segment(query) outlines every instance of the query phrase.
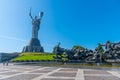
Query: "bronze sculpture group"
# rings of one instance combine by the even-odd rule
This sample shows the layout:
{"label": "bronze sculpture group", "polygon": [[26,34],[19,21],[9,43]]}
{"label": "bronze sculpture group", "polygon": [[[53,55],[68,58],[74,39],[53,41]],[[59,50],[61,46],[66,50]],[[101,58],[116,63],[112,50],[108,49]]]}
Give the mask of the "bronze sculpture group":
{"label": "bronze sculpture group", "polygon": [[102,53],[100,53],[97,49],[93,50],[89,50],[87,49],[83,50],[77,49],[70,49],[72,50],[65,49],[60,47],[60,43],[56,46],[55,46],[54,50],[55,48],[55,52],[53,52],[57,55],[53,57],[55,58],[54,59],[57,61],[65,61],[61,58],[66,58],[67,63],[68,62],[73,62],[71,61],[78,62],[93,62],[97,63],[100,62],[98,63],[103,62],[110,62],[112,59],[112,62],[116,62],[117,60],[120,61],[120,42],[118,43],[112,43],[109,41],[107,41],[106,44],[100,44],[101,46],[105,46],[105,51]]}

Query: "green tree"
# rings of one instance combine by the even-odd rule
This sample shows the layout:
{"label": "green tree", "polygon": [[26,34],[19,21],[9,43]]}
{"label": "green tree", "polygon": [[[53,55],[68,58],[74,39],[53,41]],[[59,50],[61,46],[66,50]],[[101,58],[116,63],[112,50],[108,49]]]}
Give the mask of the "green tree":
{"label": "green tree", "polygon": [[77,49],[81,50],[85,50],[85,48],[81,46],[77,45],[74,45],[72,48],[72,50]]}
{"label": "green tree", "polygon": [[104,50],[101,44],[99,42],[98,47],[95,48],[97,49],[99,53],[103,54]]}

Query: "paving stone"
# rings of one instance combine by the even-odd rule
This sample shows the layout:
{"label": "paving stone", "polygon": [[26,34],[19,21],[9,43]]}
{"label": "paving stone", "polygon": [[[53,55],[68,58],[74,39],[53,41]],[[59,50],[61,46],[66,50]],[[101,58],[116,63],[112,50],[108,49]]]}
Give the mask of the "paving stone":
{"label": "paving stone", "polygon": [[45,69],[33,71],[30,73],[47,73],[52,71],[58,68],[45,68]]}
{"label": "paving stone", "polygon": [[84,74],[84,76],[114,76],[111,74],[94,74],[90,73],[92,74]]}
{"label": "paving stone", "polygon": [[77,73],[77,71],[58,71],[58,73]]}
{"label": "paving stone", "polygon": [[[60,69],[56,67],[46,67],[44,68],[46,69],[42,69],[45,67],[38,66],[29,66],[23,65],[25,66],[21,65],[7,66],[5,66],[1,65],[0,68],[1,66],[0,71],[0,80],[31,80],[40,76],[42,77],[43,75],[43,79],[40,80],[74,80],[76,79],[76,75],[78,71],[78,69],[74,68],[59,68],[61,69],[58,71],[53,73],[52,71],[55,71],[56,69]],[[82,69],[84,72],[84,76],[85,80],[120,80],[120,78],[119,78],[104,70],[103,72],[103,70],[91,69]],[[52,74],[46,75],[44,78],[43,74],[44,75],[48,73],[50,72]],[[119,74],[120,74],[120,71],[119,70],[115,71]],[[17,74],[19,75],[16,75]],[[10,78],[7,78],[8,77]],[[3,78],[5,79],[2,79]]]}
{"label": "paving stone", "polygon": [[18,70],[27,71],[32,70],[34,69],[26,68],[9,68],[12,70]]}
{"label": "paving stone", "polygon": [[76,75],[76,73],[60,73],[56,72],[48,76],[55,76],[68,77],[75,77]]}
{"label": "paving stone", "polygon": [[105,76],[107,77],[103,76],[87,76],[86,75],[85,80],[120,80],[120,78],[113,76]]}
{"label": "paving stone", "polygon": [[0,79],[1,80],[31,80],[36,77],[41,76],[37,74],[20,74],[22,75],[19,75],[9,78],[4,79]]}
{"label": "paving stone", "polygon": [[10,71],[8,70],[0,70],[0,73],[6,71]]}
{"label": "paving stone", "polygon": [[77,71],[79,69],[75,69],[69,68],[70,69],[64,68],[66,69],[62,69],[58,71]]}
{"label": "paving stone", "polygon": [[75,80],[73,79],[64,79],[52,78],[45,78],[40,80]]}
{"label": "paving stone", "polygon": [[47,73],[51,71],[46,71],[36,70],[38,71],[33,71],[30,73]]}
{"label": "paving stone", "polygon": [[4,73],[0,73],[0,75],[13,75],[17,73],[21,73],[19,72],[6,72]]}
{"label": "paving stone", "polygon": [[40,71],[45,71],[43,70],[47,71],[51,71],[56,69],[58,68],[46,68]]}
{"label": "paving stone", "polygon": [[108,72],[104,71],[98,71],[100,70],[96,71],[98,70],[94,71],[84,71],[84,74],[110,74]]}

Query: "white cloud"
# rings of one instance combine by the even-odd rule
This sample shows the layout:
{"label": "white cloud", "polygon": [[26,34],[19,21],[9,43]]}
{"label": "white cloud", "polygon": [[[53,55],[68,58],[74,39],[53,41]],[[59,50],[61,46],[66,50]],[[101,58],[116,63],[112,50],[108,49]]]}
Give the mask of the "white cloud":
{"label": "white cloud", "polygon": [[0,38],[3,39],[14,40],[19,41],[26,42],[26,40],[17,38],[15,37],[6,36],[0,35]]}

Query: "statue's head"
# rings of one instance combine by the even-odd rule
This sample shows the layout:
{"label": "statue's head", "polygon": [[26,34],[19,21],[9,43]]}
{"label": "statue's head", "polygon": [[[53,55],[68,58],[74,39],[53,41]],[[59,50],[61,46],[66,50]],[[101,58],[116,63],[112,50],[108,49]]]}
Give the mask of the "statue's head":
{"label": "statue's head", "polygon": [[36,19],[37,19],[37,16],[33,17]]}

